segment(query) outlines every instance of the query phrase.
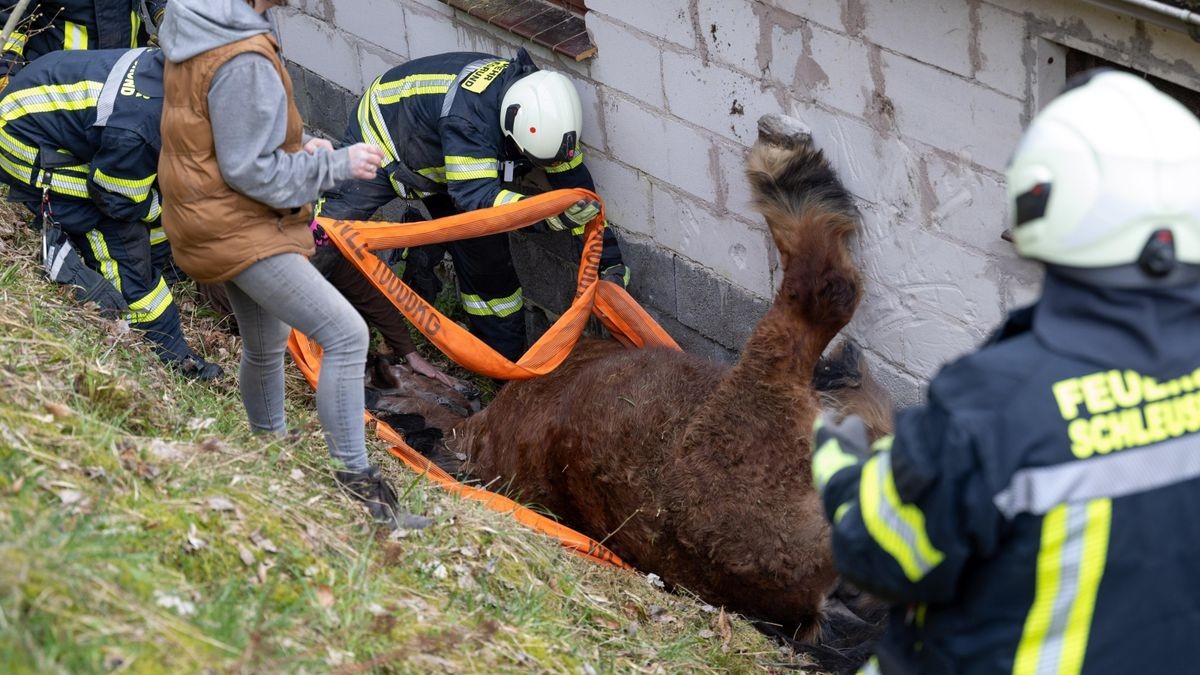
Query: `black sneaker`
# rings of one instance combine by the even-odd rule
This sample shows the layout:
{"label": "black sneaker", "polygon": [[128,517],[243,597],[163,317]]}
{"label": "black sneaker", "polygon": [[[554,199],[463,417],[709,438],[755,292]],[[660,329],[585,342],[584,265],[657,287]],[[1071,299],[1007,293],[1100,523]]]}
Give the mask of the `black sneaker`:
{"label": "black sneaker", "polygon": [[218,365],[207,361],[193,354],[178,360],[169,361],[168,365],[186,378],[202,381],[211,381],[222,377],[224,373],[223,369]]}
{"label": "black sneaker", "polygon": [[356,499],[364,504],[375,522],[394,530],[401,526],[400,519],[401,513],[395,493],[391,487],[379,473],[378,468],[371,465],[365,472],[336,471],[336,479]]}

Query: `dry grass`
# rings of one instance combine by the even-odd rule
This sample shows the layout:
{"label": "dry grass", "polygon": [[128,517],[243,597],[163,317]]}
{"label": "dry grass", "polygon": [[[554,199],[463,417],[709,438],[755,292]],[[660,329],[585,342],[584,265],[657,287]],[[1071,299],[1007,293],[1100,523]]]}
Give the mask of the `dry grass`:
{"label": "dry grass", "polygon": [[[8,211],[0,213],[0,671],[7,672],[495,672],[756,672],[797,668],[797,663],[745,623],[685,597],[663,593],[638,575],[603,568],[563,553],[555,544],[500,515],[451,497],[402,470],[377,446],[373,458],[389,472],[409,509],[435,519],[431,529],[389,539],[372,533],[361,510],[334,488],[307,387],[289,367],[289,416],[303,436],[291,445],[248,434],[233,378],[208,386],[187,382],[163,370],[137,337],[79,307],[41,276],[33,262],[34,240]],[[182,293],[188,336],[198,349],[235,373],[239,342],[213,328]]]}

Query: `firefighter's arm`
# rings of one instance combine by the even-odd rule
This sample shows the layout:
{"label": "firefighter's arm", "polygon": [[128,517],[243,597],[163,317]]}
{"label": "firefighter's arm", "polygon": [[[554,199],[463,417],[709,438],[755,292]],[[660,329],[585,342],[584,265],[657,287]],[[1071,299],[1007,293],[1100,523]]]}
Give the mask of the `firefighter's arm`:
{"label": "firefighter's arm", "polygon": [[456,116],[448,116],[442,119],[439,126],[445,165],[448,192],[456,207],[465,212],[509,203],[525,198],[524,194],[505,189],[502,185],[499,172],[501,148],[467,120]]}
{"label": "firefighter's arm", "polygon": [[158,154],[140,135],[123,129],[107,128],[103,130],[99,149],[92,162],[89,177],[89,191],[98,208],[107,216],[118,221],[155,223],[161,215],[160,198],[156,183]]}
{"label": "firefighter's arm", "polygon": [[[583,160],[584,154],[581,146],[577,144],[572,158],[568,161],[545,168],[549,185],[555,189],[581,188],[595,193],[596,189],[594,181]],[[629,268],[624,264],[617,240],[606,220],[600,268],[602,278],[628,287],[631,277]],[[582,254],[582,239],[586,226],[598,213],[598,205],[594,202],[581,202],[570,208],[562,215],[546,220],[553,229],[555,219],[561,225],[561,229],[569,229],[576,238],[576,256]]]}
{"label": "firefighter's arm", "polygon": [[[25,46],[27,38],[26,30],[27,17],[35,15],[39,10],[38,2],[31,2],[31,6],[27,6],[21,18],[13,31],[0,49],[0,90],[6,88],[9,78],[15,75],[25,63]],[[8,20],[17,5],[16,0],[3,0],[0,4],[0,25],[4,25]]]}
{"label": "firefighter's arm", "polygon": [[[595,192],[595,185],[590,172],[583,163],[584,154],[577,142],[572,159],[544,168],[548,182],[553,189],[567,189],[580,188]],[[598,214],[599,206],[593,202],[581,202],[566,210],[563,215],[546,219],[552,229],[559,230],[569,229],[574,236],[582,236],[588,223]]]}
{"label": "firefighter's arm", "polygon": [[896,433],[866,448],[865,433],[856,434],[819,419],[815,430],[813,472],[831,527],[835,562],[841,574],[884,599],[894,602],[936,602],[951,599],[964,564],[973,552],[974,533],[988,527],[995,513],[974,462],[970,436],[941,411],[927,408],[905,412],[898,416]]}

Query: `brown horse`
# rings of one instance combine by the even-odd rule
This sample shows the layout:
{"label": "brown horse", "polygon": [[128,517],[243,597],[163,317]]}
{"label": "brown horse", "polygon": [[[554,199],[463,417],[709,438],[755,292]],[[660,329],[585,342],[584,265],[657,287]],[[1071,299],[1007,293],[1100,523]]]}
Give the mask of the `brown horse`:
{"label": "brown horse", "polygon": [[[747,175],[755,196],[755,208],[763,214],[782,257],[783,281],[771,307],[753,331],[738,362],[732,367],[664,348],[633,350],[608,341],[582,341],[567,362],[548,376],[508,384],[490,406],[461,425],[457,452],[468,456],[467,472],[485,484],[506,486],[522,501],[542,506],[572,526],[603,542],[632,564],[713,603],[811,635],[836,580],[827,522],[810,474],[810,436],[815,415],[828,404],[864,414],[876,434],[889,428],[890,407],[880,389],[861,379],[856,352],[843,350],[824,373],[818,361],[830,342],[849,321],[860,299],[860,275],[846,247],[859,219],[850,196],[810,137],[789,132],[777,118],[760,120],[760,136],[748,158]],[[834,391],[825,399],[814,385],[814,371]]]}

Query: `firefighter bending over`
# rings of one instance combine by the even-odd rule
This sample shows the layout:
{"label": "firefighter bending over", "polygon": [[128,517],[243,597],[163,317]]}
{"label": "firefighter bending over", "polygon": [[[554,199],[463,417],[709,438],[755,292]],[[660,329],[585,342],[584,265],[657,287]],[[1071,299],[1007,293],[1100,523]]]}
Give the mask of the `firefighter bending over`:
{"label": "firefighter bending over", "polygon": [[[346,134],[348,143],[367,141],[385,148],[385,160],[377,177],[369,181],[354,181],[324,195],[319,215],[337,219],[366,219],[394,198],[420,199],[433,218],[514,202],[527,195],[509,188],[534,166],[542,168],[551,187],[596,190],[579,145],[582,119],[579,97],[571,81],[561,74],[537,69],[524,48],[511,61],[479,53],[450,53],[415,59],[386,72],[367,89]],[[473,333],[512,361],[521,357],[526,345],[522,290],[511,257],[506,233],[408,250],[405,278],[419,292],[428,297],[433,267],[447,250],[452,257],[464,307]],[[394,307],[331,245],[320,246],[313,262],[354,305],[386,334],[398,330],[382,324],[384,314],[396,315]],[[568,230],[575,235],[576,255],[581,254],[584,226],[598,214],[598,204],[583,201],[545,223],[552,230]],[[600,266],[602,277],[626,286],[629,280],[615,235],[606,228]]]}
{"label": "firefighter bending over", "polygon": [[813,474],[833,526],[833,551],[839,572],[892,604],[887,632],[866,673],[1195,673],[1194,643],[1200,632],[1200,595],[1195,586],[1196,560],[1200,557],[1200,304],[1200,122],[1185,108],[1134,75],[1103,70],[1086,74],[1033,120],[1008,169],[1009,206],[1018,253],[1046,265],[1043,292],[1036,305],[1015,312],[983,348],[946,366],[930,383],[927,405],[898,413],[894,434],[867,448],[859,421],[817,421]]}
{"label": "firefighter bending over", "polygon": [[[197,356],[188,346],[181,330],[180,316],[169,287],[151,259],[151,228],[158,228],[161,208],[157,179],[162,105],[163,57],[159,49],[143,48],[131,50],[62,51],[41,57],[14,77],[0,100],[0,180],[10,185],[9,200],[25,203],[43,230],[44,265],[51,279],[81,288],[77,296],[118,312],[151,341],[159,358],[189,377],[208,380],[221,376],[221,369]],[[81,265],[76,250],[87,266]]]}
{"label": "firefighter bending over", "polygon": [[[52,3],[35,0],[26,7],[16,29],[5,43],[0,54],[0,91],[4,88],[7,78],[16,75],[20,68],[41,56],[59,50],[96,50],[133,48],[150,44],[165,11],[166,0],[58,0]],[[0,26],[7,21],[19,0],[0,0]]]}

